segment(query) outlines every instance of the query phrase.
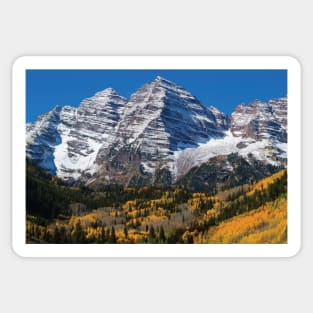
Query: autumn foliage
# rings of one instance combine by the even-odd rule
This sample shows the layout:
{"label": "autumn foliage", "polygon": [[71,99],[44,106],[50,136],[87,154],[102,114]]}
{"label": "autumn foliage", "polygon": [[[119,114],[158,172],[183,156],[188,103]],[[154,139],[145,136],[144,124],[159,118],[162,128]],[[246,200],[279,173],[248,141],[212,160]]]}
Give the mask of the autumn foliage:
{"label": "autumn foliage", "polygon": [[259,181],[225,190],[216,190],[210,193],[201,192],[192,192],[180,186],[163,188],[151,186],[124,189],[118,186],[109,186],[97,191],[83,187],[73,187],[65,186],[54,180],[42,175],[30,176],[27,185],[28,189],[26,232],[26,239],[28,243],[60,243],[64,244],[87,243],[109,244],[124,243],[162,243],[210,244],[231,243],[287,243],[287,170],[282,170],[270,176]]}

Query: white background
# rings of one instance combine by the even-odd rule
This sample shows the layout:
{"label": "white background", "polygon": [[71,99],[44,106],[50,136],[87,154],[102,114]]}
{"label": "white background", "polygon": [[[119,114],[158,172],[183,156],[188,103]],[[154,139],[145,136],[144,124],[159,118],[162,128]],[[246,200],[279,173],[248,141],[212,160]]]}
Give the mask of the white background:
{"label": "white background", "polygon": [[[173,0],[143,1],[136,0],[120,1],[78,1],[2,0],[0,6],[1,69],[0,74],[1,116],[0,120],[1,164],[0,249],[0,312],[82,312],[99,310],[109,312],[188,312],[200,311],[223,312],[312,312],[313,245],[312,208],[309,201],[312,170],[309,165],[311,160],[310,123],[313,99],[311,86],[313,81],[313,46],[311,40],[312,23],[310,1],[271,0],[255,1],[196,1]],[[11,168],[10,137],[11,93],[11,66],[14,59],[22,55],[128,55],[189,55],[289,55],[297,57],[302,64],[303,90],[303,229],[302,251],[295,257],[290,259],[216,259],[195,261],[160,260],[112,261],[79,259],[37,260],[27,260],[17,257],[11,250],[10,172]]]}

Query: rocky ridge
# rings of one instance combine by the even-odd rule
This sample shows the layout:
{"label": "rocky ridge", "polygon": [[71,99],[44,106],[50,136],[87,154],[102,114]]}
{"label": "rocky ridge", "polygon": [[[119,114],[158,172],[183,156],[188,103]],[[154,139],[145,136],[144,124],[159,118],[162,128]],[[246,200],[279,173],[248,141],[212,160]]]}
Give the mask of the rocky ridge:
{"label": "rocky ridge", "polygon": [[236,153],[247,160],[253,159],[275,167],[285,166],[287,157],[287,98],[271,100],[267,103],[256,101],[248,105],[242,104],[235,109],[230,118],[213,106],[207,107],[189,92],[176,84],[158,76],[135,92],[128,100],[119,95],[114,89],[108,88],[81,102],[78,108],[67,106],[63,107],[57,106],[49,112],[40,116],[34,123],[26,125],[26,153],[28,157],[53,174],[69,182],[80,182],[91,185],[118,183],[127,186],[153,184],[171,184],[180,179],[192,169],[217,156]]}

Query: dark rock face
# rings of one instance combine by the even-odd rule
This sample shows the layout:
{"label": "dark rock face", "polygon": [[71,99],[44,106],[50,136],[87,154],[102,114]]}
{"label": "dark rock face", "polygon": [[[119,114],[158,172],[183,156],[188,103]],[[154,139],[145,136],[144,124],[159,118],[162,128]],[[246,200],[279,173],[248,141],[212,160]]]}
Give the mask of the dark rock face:
{"label": "dark rock face", "polygon": [[275,166],[258,161],[253,158],[249,159],[246,159],[234,153],[228,155],[215,157],[203,164],[190,170],[188,174],[176,183],[182,185],[191,190],[198,191],[209,191],[222,188],[228,188],[252,182],[253,180],[257,180],[267,176],[280,169],[281,167]]}

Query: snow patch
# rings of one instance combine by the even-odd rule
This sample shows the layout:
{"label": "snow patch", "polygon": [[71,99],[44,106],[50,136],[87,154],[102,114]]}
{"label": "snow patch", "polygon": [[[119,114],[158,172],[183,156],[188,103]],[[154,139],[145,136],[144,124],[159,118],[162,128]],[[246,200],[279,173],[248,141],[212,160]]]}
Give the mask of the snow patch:
{"label": "snow patch", "polygon": [[[212,158],[221,155],[227,155],[233,153],[237,153],[247,159],[250,154],[256,159],[274,165],[279,165],[276,161],[272,159],[273,155],[273,150],[277,145],[281,150],[286,151],[286,144],[279,144],[275,143],[275,147],[272,141],[265,139],[256,142],[252,139],[248,138],[234,137],[230,131],[225,131],[225,137],[221,139],[212,139],[206,143],[200,144],[199,147],[175,151],[173,157],[174,164],[173,171],[173,176],[177,179],[184,175],[193,167],[206,162]],[[239,148],[241,143],[243,143],[244,148]]]}

